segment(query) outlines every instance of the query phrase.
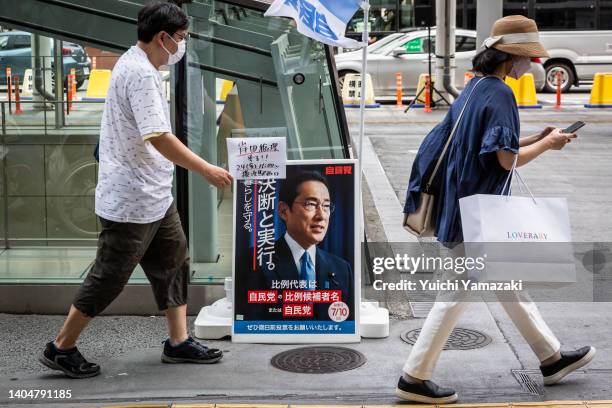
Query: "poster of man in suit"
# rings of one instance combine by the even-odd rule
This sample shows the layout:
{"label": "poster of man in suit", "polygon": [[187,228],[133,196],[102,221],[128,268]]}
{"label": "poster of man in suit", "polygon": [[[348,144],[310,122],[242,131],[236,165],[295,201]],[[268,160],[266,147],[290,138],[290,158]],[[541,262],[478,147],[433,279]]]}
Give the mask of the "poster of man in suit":
{"label": "poster of man in suit", "polygon": [[359,275],[358,237],[356,229],[358,222],[357,182],[359,174],[354,160],[330,160],[326,161],[287,161],[286,179],[254,180],[241,180],[237,182],[235,197],[234,278],[234,314],[233,335],[235,341],[260,341],[271,342],[300,341],[337,342],[357,339]]}

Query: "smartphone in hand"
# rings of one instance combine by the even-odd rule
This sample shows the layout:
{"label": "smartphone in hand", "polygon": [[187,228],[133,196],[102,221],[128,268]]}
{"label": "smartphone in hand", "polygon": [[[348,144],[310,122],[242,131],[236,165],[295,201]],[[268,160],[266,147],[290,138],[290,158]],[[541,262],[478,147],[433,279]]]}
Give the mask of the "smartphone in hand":
{"label": "smartphone in hand", "polygon": [[577,121],[571,125],[563,130],[563,133],[574,133],[585,125],[585,123],[581,121]]}

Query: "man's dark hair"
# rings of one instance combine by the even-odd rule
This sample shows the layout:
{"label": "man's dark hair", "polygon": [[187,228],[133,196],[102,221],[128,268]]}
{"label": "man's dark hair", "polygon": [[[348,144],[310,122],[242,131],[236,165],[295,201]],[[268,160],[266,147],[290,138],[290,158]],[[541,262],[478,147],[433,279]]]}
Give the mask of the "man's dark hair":
{"label": "man's dark hair", "polygon": [[279,194],[279,201],[285,202],[290,208],[298,194],[299,186],[303,183],[309,181],[315,181],[323,183],[331,194],[328,182],[322,174],[316,171],[302,171],[295,175],[288,177],[282,184]]}
{"label": "man's dark hair", "polygon": [[494,48],[487,48],[487,49],[476,54],[472,61],[473,66],[473,70],[480,73],[484,75],[492,75],[497,69],[501,64],[512,59],[512,55]]}
{"label": "man's dark hair", "polygon": [[138,29],[137,27],[138,40],[148,44],[158,32],[164,31],[171,35],[180,30],[184,30],[188,28],[189,22],[187,15],[175,4],[164,2],[154,2],[146,5],[139,11],[138,16]]}

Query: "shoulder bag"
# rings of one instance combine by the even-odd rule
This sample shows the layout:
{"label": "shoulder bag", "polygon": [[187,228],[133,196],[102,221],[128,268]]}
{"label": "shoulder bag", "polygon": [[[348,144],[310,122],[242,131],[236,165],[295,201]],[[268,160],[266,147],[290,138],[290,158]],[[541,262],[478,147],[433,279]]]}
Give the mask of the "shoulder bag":
{"label": "shoulder bag", "polygon": [[483,78],[476,84],[470,93],[450,134],[431,174],[424,189],[420,194],[420,198],[418,207],[414,213],[410,213],[404,214],[403,225],[407,231],[418,237],[431,237],[435,236],[436,222],[436,216],[434,213],[435,207],[434,203],[435,199],[434,195],[430,193],[430,188],[443,161],[449,146],[461,120],[465,110],[476,88],[485,78]]}

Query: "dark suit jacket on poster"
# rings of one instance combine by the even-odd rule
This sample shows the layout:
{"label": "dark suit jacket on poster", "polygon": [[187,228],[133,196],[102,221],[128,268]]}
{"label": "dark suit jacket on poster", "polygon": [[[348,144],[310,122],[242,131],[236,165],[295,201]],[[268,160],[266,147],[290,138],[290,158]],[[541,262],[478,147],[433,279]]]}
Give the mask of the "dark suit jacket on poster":
{"label": "dark suit jacket on poster", "polygon": [[[263,290],[272,289],[272,281],[293,280],[299,280],[299,273],[290,249],[285,239],[281,238],[275,242],[275,253],[273,257],[274,269],[270,270],[266,265],[258,266],[256,271],[252,270],[252,256],[246,256],[247,260],[241,263],[242,267],[236,277],[244,281],[237,284],[236,314],[242,314],[245,320],[282,320],[282,313],[269,313],[268,308],[278,308],[282,310],[282,301],[275,304],[248,304],[247,290]],[[345,260],[317,247],[316,252],[315,270],[316,274],[317,290],[342,290],[342,301],[351,307],[353,302],[353,286],[354,278],[350,264]],[[289,320],[330,320],[328,310],[330,303],[314,303],[314,316],[306,318],[285,318]],[[350,310],[349,320],[354,319],[354,311]]]}

